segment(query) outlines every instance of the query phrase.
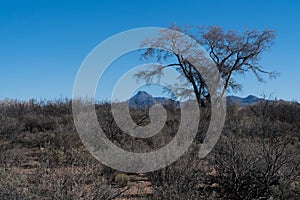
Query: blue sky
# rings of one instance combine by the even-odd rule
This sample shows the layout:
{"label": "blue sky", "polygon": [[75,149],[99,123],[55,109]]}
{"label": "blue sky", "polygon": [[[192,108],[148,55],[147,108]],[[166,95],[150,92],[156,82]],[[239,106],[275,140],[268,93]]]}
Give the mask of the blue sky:
{"label": "blue sky", "polygon": [[[263,54],[261,63],[267,70],[280,72],[281,76],[274,80],[269,80],[265,83],[258,83],[252,75],[238,78],[243,84],[243,90],[235,95],[244,96],[251,94],[259,96],[264,94],[283,99],[300,101],[299,87],[300,83],[299,51],[300,43],[300,15],[299,11],[300,3],[296,1],[260,1],[256,0],[246,1],[202,1],[198,0],[190,1],[140,1],[57,1],[26,1],[0,0],[0,99],[9,98],[25,100],[29,98],[46,99],[56,99],[62,97],[71,97],[76,74],[82,62],[92,49],[101,42],[114,34],[134,28],[154,26],[155,27],[167,27],[173,23],[180,25],[206,26],[213,25],[222,26],[225,30],[234,29],[242,32],[246,28],[261,30],[267,28],[276,30],[277,36],[275,43],[271,50]],[[109,99],[113,80],[110,76],[117,77],[134,65],[139,63],[137,56],[130,55],[115,62],[111,71],[108,75],[102,86],[102,90],[97,93],[97,98],[101,100]],[[153,95],[159,95],[158,89],[152,89]]]}

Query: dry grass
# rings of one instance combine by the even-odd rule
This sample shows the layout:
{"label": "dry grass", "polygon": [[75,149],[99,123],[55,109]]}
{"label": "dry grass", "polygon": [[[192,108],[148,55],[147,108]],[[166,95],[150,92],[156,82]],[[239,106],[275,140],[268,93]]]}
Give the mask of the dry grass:
{"label": "dry grass", "polygon": [[[197,138],[188,152],[172,165],[158,171],[145,174],[125,174],[106,167],[92,157],[82,144],[76,132],[73,122],[71,110],[71,103],[68,99],[52,102],[24,102],[10,101],[0,103],[0,199],[168,199],[257,199],[261,198],[286,199],[300,199],[299,163],[300,143],[300,106],[296,103],[285,104],[281,102],[265,103],[243,108],[236,106],[229,106],[226,124],[224,128],[223,136],[213,151],[203,160],[197,159],[197,149],[206,131],[209,118],[209,111],[204,111]],[[132,138],[122,132],[116,125],[110,112],[110,104],[97,104],[97,114],[101,124],[110,140],[125,149],[140,152],[157,149],[169,142],[175,134],[180,122],[180,110],[169,109],[167,122],[163,130],[156,136],[145,141]],[[137,121],[148,112],[144,110],[131,110],[132,118]],[[149,123],[145,117],[145,124]]]}

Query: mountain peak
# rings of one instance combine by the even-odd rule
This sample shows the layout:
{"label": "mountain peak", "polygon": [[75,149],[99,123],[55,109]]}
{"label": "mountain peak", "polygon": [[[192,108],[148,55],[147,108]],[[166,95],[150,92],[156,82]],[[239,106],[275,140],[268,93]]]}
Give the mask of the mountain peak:
{"label": "mountain peak", "polygon": [[153,96],[145,91],[138,91],[136,95],[134,96],[151,96],[151,97]]}
{"label": "mountain peak", "polygon": [[141,108],[151,106],[154,104],[154,99],[152,95],[144,91],[138,91],[137,94],[130,98],[129,103],[130,106],[133,107]]}
{"label": "mountain peak", "polygon": [[133,99],[146,100],[148,101],[154,98],[153,97],[153,96],[145,91],[138,91],[137,94],[130,98]]}
{"label": "mountain peak", "polygon": [[163,97],[154,97],[150,94],[145,91],[138,91],[136,95],[135,95],[129,99],[129,103],[130,107],[135,108],[146,108],[146,109],[157,103],[163,105],[168,105],[171,103],[175,104],[174,105],[179,107],[179,105],[180,105],[178,101],[175,101],[171,99]]}
{"label": "mountain peak", "polygon": [[244,98],[246,99],[251,99],[255,100],[259,99],[259,98],[253,95],[248,95],[248,96]]}

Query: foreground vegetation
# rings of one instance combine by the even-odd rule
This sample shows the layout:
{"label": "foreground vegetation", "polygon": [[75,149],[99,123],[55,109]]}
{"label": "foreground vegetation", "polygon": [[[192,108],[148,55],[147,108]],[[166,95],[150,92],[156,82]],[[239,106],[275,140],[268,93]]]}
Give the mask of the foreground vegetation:
{"label": "foreground vegetation", "polygon": [[[197,154],[198,147],[204,137],[208,126],[210,113],[208,109],[202,109],[201,120],[197,137],[190,149],[178,161],[167,167],[158,171],[144,174],[151,183],[151,195],[144,195],[144,199],[300,199],[300,176],[299,172],[300,152],[300,105],[295,102],[266,101],[258,104],[246,107],[241,107],[237,105],[229,105],[226,121],[222,136],[212,152],[204,159],[198,159]],[[119,199],[130,186],[128,183],[132,178],[139,175],[118,172],[104,166],[91,156],[82,144],[78,136],[73,122],[71,100],[62,100],[45,102],[32,100],[28,102],[23,102],[7,100],[0,103],[0,199]],[[143,152],[158,149],[166,144],[173,138],[180,123],[180,110],[175,106],[170,105],[166,107],[168,115],[166,125],[160,133],[149,139],[137,139],[123,133],[116,125],[110,111],[110,104],[106,103],[96,104],[96,109],[100,124],[111,141],[125,149],[137,152]],[[147,110],[138,109],[131,109],[132,119],[141,125],[148,125]]]}

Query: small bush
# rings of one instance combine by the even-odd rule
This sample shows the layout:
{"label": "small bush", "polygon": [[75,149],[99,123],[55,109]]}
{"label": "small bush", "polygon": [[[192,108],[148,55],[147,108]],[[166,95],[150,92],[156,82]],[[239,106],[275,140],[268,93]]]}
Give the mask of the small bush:
{"label": "small bush", "polygon": [[124,187],[128,185],[129,180],[129,176],[123,173],[120,173],[115,176],[115,180],[116,184],[120,187]]}

